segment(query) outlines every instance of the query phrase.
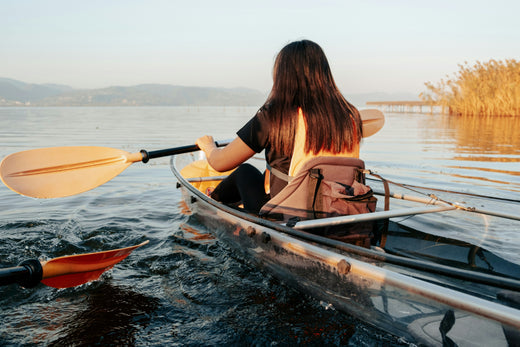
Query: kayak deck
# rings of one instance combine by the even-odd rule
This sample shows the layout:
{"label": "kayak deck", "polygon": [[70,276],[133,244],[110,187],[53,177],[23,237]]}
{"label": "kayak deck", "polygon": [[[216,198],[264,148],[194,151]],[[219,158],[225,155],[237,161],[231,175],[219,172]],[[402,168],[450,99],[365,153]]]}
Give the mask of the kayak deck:
{"label": "kayak deck", "polygon": [[[375,221],[375,235],[378,247],[366,248],[321,236],[298,228],[298,224],[294,228],[250,215],[212,200],[191,184],[177,169],[196,159],[194,155],[185,155],[177,164],[172,156],[172,169],[179,182],[193,218],[207,227],[220,239],[229,244],[253,263],[260,266],[284,281],[319,299],[330,303],[335,307],[399,336],[425,344],[442,344],[448,337],[459,344],[475,342],[495,345],[507,345],[514,334],[520,331],[520,311],[515,307],[520,284],[520,267],[470,243],[431,235],[393,222]],[[314,232],[321,227],[313,224],[309,230]],[[212,176],[197,181],[222,179]],[[384,246],[380,241],[384,234]]]}

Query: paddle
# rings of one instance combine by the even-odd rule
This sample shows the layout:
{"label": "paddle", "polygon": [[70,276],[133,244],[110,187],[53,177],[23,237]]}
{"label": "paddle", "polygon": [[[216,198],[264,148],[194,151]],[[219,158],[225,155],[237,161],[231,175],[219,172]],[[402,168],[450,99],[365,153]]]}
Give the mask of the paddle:
{"label": "paddle", "polygon": [[36,286],[40,282],[50,287],[59,288],[67,288],[80,285],[98,279],[102,273],[111,268],[116,264],[124,259],[135,249],[148,243],[148,240],[138,245],[118,249],[93,253],[65,256],[41,262],[35,259],[28,260],[15,267],[0,269],[0,285],[5,285],[17,283],[24,287],[29,288]]}
{"label": "paddle", "polygon": [[369,137],[381,130],[384,125],[385,121],[384,114],[380,110],[376,109],[365,109],[360,111],[360,113],[363,125],[363,137]]}
{"label": "paddle", "polygon": [[[197,144],[173,148],[153,151],[140,150],[140,152],[132,153],[114,148],[87,146],[42,148],[14,153],[4,158],[0,164],[0,176],[5,185],[14,191],[22,195],[38,198],[52,198],[70,196],[87,191],[105,183],[117,176],[133,163],[141,161],[145,163],[150,159],[191,152],[199,150]],[[360,110],[362,121],[364,137],[372,136],[384,126],[384,116],[382,112],[376,109]],[[216,142],[217,146],[227,146],[228,141],[223,142]]]}

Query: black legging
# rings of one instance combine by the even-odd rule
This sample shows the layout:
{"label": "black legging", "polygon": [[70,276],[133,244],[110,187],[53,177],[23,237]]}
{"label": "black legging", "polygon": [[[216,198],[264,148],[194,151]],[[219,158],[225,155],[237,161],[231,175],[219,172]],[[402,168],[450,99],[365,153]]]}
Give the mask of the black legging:
{"label": "black legging", "polygon": [[242,202],[246,211],[252,213],[258,214],[261,208],[269,199],[269,195],[265,193],[264,184],[264,175],[256,168],[249,164],[242,164],[217,186],[211,195],[212,198],[218,201],[228,204]]}

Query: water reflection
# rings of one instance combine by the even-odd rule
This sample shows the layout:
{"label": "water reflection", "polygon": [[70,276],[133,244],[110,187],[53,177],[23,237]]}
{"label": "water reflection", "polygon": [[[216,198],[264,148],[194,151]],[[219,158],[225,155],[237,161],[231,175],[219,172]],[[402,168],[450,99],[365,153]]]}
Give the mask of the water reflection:
{"label": "water reflection", "polygon": [[457,182],[511,191],[520,191],[520,138],[520,117],[462,117],[443,115],[421,115],[417,114],[405,116],[415,118],[422,142],[422,155],[420,159],[426,162],[426,166],[435,165],[431,167],[431,173],[440,173],[439,180],[444,175],[450,176],[450,182]]}
{"label": "water reflection", "polygon": [[[439,116],[440,126],[437,127],[439,131],[437,138],[441,139],[447,137],[451,137],[454,141],[454,152],[461,154],[476,154],[479,156],[462,156],[453,158],[460,160],[473,160],[480,161],[484,159],[487,161],[517,162],[520,154],[520,137],[518,134],[520,130],[520,117],[468,117],[446,116]],[[490,154],[496,155],[492,158],[481,155]]]}
{"label": "water reflection", "polygon": [[[80,288],[59,291],[41,286],[33,290],[22,290],[15,286],[4,287],[0,293],[0,345],[122,345],[223,344],[245,340],[255,344],[334,344],[387,345],[390,339],[336,311],[324,309],[317,303],[302,299],[301,295],[266,279],[263,273],[254,271],[243,261],[234,258],[216,241],[185,224],[187,211],[167,165],[169,160],[163,157],[145,165],[136,164],[112,181],[80,196],[46,201],[22,198],[1,184],[0,265],[8,267],[24,259],[42,256],[52,258],[60,255],[99,250],[101,240],[108,249],[132,244],[146,235],[152,242],[146,251],[133,253],[129,259],[135,266],[118,265],[113,271],[122,271],[110,281],[102,280]],[[367,167],[399,182],[457,190],[471,189],[471,193],[499,196],[517,200],[520,189],[520,154],[519,119],[496,118],[491,120],[410,114],[387,114],[385,128],[375,136],[366,139],[362,149]],[[18,151],[40,147],[76,145],[97,145],[119,148],[133,152],[143,148],[151,150],[190,144],[197,137],[209,131],[217,139],[229,138],[255,113],[256,108],[144,108],[0,108],[0,158]],[[481,220],[474,221],[454,213],[441,217],[433,215],[416,222],[433,234],[438,233],[440,221],[448,237],[472,242],[519,264],[518,235],[516,224],[499,224],[496,218],[487,218],[483,229]],[[518,212],[518,205],[504,206],[494,202],[485,208],[512,213]],[[481,208],[482,198],[473,203],[464,195],[464,202]],[[442,196],[449,201],[459,201],[460,197]],[[117,283],[134,283],[133,290]]]}
{"label": "water reflection", "polygon": [[135,333],[150,323],[152,313],[158,307],[159,303],[157,299],[127,289],[103,283],[93,290],[89,291],[88,296],[84,304],[84,309],[75,315],[66,315],[70,320],[62,322],[64,328],[60,333],[61,337],[54,341],[49,345],[90,345],[94,344],[113,345],[133,345],[135,341]]}
{"label": "water reflection", "polygon": [[399,113],[385,113],[386,120],[384,128],[375,136],[365,139],[361,149],[361,155],[369,168],[399,182],[424,186],[463,191],[470,189],[475,193],[492,196],[497,195],[516,200],[520,186],[520,117],[497,117],[493,118],[459,117],[435,114]]}

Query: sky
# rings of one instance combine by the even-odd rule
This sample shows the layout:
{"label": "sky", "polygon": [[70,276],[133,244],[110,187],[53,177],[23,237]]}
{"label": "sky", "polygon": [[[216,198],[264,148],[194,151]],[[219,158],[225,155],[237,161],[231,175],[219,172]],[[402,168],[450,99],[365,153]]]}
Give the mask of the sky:
{"label": "sky", "polygon": [[88,0],[1,0],[0,5],[0,76],[30,83],[50,83],[63,84],[78,88],[99,88],[111,86],[128,86],[147,83],[229,88],[246,87],[268,93],[272,84],[272,66],[276,55],[283,46],[294,40],[307,39],[317,42],[327,55],[336,83],[344,94],[377,92],[418,94],[425,90],[424,82],[436,82],[459,71],[459,64],[491,60],[520,59],[520,0],[429,0],[371,0],[271,1],[223,0],[213,1],[191,0]]}

